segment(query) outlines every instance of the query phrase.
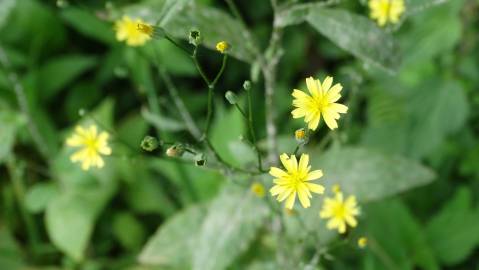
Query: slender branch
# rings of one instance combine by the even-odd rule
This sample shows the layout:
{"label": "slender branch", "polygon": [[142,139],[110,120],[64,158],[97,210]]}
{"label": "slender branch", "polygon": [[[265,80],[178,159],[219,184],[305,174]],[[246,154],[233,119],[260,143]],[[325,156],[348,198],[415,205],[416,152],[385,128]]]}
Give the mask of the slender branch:
{"label": "slender branch", "polygon": [[175,40],[175,39],[170,36],[168,35],[170,34],[165,33],[165,38],[169,41],[174,45],[180,49],[182,50],[189,55],[191,55],[191,51],[176,41]]}
{"label": "slender branch", "polygon": [[210,81],[203,70],[199,62],[197,56],[197,52],[198,48],[199,47],[195,46],[193,53],[191,56],[196,67],[201,76],[205,82],[207,84],[208,88],[213,88],[211,87],[211,83]]}
{"label": "slender branch", "polygon": [[225,69],[228,57],[228,55],[227,54],[223,54],[222,64],[220,69],[213,81],[212,84],[211,82],[213,89],[216,85],[216,84],[223,73]]}
{"label": "slender branch", "polygon": [[257,154],[257,157],[258,167],[260,171],[263,171],[262,162],[262,158],[261,154],[257,145],[257,140],[253,124],[253,120],[252,105],[251,91],[247,90],[248,110],[248,123],[250,134],[251,137],[253,142],[254,148]]}
{"label": "slender branch", "polygon": [[194,121],[192,117],[181,98],[177,89],[173,83],[169,75],[164,68],[160,67],[160,65],[156,65],[160,76],[165,83],[167,89],[175,105],[179,112],[181,117],[185,123],[186,127],[193,137],[198,141],[201,139],[201,132]]}
{"label": "slender branch", "polygon": [[40,152],[44,157],[49,157],[49,151],[46,142],[39,131],[37,126],[32,117],[31,113],[29,109],[28,102],[24,89],[18,78],[17,74],[13,72],[10,62],[4,48],[0,46],[0,63],[6,71],[10,84],[13,89],[16,96],[19,107],[21,111],[25,116],[27,120],[27,126],[34,143]]}

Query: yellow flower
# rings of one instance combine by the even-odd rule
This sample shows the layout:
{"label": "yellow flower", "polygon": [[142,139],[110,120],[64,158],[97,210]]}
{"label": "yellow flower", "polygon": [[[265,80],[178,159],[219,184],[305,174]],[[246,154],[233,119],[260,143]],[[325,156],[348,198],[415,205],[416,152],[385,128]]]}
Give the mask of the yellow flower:
{"label": "yellow flower", "polygon": [[383,26],[389,22],[394,24],[398,22],[400,17],[405,11],[405,7],[404,0],[369,0],[370,16],[371,18],[377,21],[378,25]]}
{"label": "yellow flower", "polygon": [[344,201],[342,192],[336,192],[334,198],[325,198],[323,202],[322,210],[320,212],[320,217],[325,219],[329,219],[327,225],[328,229],[337,229],[341,234],[346,232],[346,226],[357,227],[357,221],[355,217],[360,213],[355,196],[350,196]]}
{"label": "yellow flower", "polygon": [[367,246],[368,240],[366,237],[361,237],[357,240],[359,241],[357,242],[359,247],[361,248],[365,248]]}
{"label": "yellow flower", "polygon": [[327,126],[332,130],[338,127],[336,120],[340,118],[339,113],[347,113],[348,107],[342,104],[335,103],[341,97],[340,93],[343,87],[338,83],[332,86],[333,81],[332,77],[327,76],[321,85],[320,80],[315,80],[311,77],[307,78],[306,81],[307,87],[311,96],[301,90],[295,89],[291,95],[295,98],[293,101],[293,106],[298,107],[292,111],[293,118],[299,118],[304,117],[304,121],[308,124],[308,128],[312,130],[316,130],[319,124],[322,115]]}
{"label": "yellow flower", "polygon": [[286,199],[285,207],[292,210],[295,200],[297,194],[301,204],[304,208],[308,208],[310,205],[311,192],[321,194],[325,191],[322,185],[310,183],[308,182],[320,178],[323,174],[321,170],[310,171],[311,167],[308,165],[309,161],[309,155],[305,154],[301,154],[299,165],[295,155],[288,156],[287,154],[281,154],[280,159],[286,171],[275,167],[271,167],[269,173],[276,178],[274,181],[275,185],[270,190],[271,196],[277,196],[277,199],[280,203]]}
{"label": "yellow flower", "polygon": [[255,194],[257,197],[261,198],[265,196],[265,189],[263,185],[262,184],[258,182],[254,182],[251,186],[251,192]]}
{"label": "yellow flower", "polygon": [[133,20],[127,16],[123,16],[122,19],[116,21],[115,23],[116,37],[118,41],[126,41],[127,45],[132,46],[139,46],[143,45],[150,39],[153,32],[153,27],[147,24],[140,19]]}
{"label": "yellow flower", "polygon": [[220,53],[224,53],[228,50],[230,46],[227,42],[223,41],[221,41],[216,44],[216,50],[220,52]]}
{"label": "yellow flower", "polygon": [[112,152],[107,143],[109,135],[107,132],[98,133],[96,125],[90,125],[87,129],[80,126],[75,127],[75,133],[71,137],[67,139],[66,143],[68,146],[82,148],[75,152],[70,158],[73,163],[78,161],[82,162],[82,169],[87,170],[91,167],[95,167],[101,168],[105,165],[101,155],[110,155]]}

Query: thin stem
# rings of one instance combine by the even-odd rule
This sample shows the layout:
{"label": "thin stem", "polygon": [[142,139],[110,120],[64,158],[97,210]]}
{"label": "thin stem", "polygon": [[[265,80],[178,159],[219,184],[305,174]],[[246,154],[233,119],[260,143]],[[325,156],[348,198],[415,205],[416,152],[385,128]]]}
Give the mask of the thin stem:
{"label": "thin stem", "polygon": [[212,88],[211,82],[210,81],[203,70],[199,62],[197,56],[197,52],[198,48],[199,47],[195,46],[193,53],[191,56],[196,67],[201,76],[205,82],[207,84],[208,88]]}
{"label": "thin stem", "polygon": [[34,143],[40,152],[44,157],[49,157],[49,151],[46,142],[42,136],[33,118],[29,109],[28,102],[24,89],[22,85],[19,80],[18,75],[11,70],[12,68],[9,60],[4,48],[0,46],[0,62],[7,73],[8,78],[16,96],[19,107],[21,111],[27,119],[27,126]]}
{"label": "thin stem", "polygon": [[228,55],[227,54],[223,54],[222,64],[220,69],[213,81],[212,84],[211,82],[213,88],[215,87],[217,82],[223,73],[225,69],[228,57]]}
{"label": "thin stem", "polygon": [[241,23],[244,27],[246,25],[244,20],[239,11],[239,10],[233,0],[225,0],[230,10],[233,14]]}
{"label": "thin stem", "polygon": [[39,243],[39,234],[37,230],[37,226],[34,219],[28,212],[25,205],[25,185],[22,174],[21,167],[15,162],[13,158],[9,158],[7,161],[7,167],[14,190],[18,206],[19,204],[20,213],[26,228],[28,240],[32,248],[33,255],[37,254]]}
{"label": "thin stem", "polygon": [[165,83],[167,89],[176,107],[188,130],[194,138],[198,141],[201,139],[201,132],[194,121],[186,106],[181,98],[177,89],[173,83],[169,75],[164,68],[157,64],[157,68],[160,76]]}
{"label": "thin stem", "polygon": [[[165,34],[165,38],[169,41],[174,45],[180,49],[182,50],[189,55],[191,55],[191,51],[179,43],[177,42],[170,36],[166,33]],[[196,48],[195,49],[196,51]]]}
{"label": "thin stem", "polygon": [[208,89],[208,95],[207,112],[207,116],[204,134],[203,137],[203,139],[207,139],[209,132],[210,127],[211,125],[213,110],[213,93],[214,89],[210,87]]}
{"label": "thin stem", "polygon": [[251,137],[253,142],[254,148],[257,154],[257,158],[258,166],[260,171],[263,171],[262,164],[262,159],[261,154],[257,145],[257,140],[256,135],[254,129],[253,121],[252,104],[251,91],[249,90],[247,91],[248,109],[248,123],[250,134]]}

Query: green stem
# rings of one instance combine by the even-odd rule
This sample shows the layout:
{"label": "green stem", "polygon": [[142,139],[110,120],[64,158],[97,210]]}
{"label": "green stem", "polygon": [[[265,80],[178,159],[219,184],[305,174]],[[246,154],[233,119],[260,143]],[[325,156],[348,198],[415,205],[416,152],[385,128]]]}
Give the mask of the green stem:
{"label": "green stem", "polygon": [[35,257],[38,251],[39,243],[39,235],[35,221],[26,208],[25,203],[25,186],[21,172],[21,167],[12,158],[7,159],[7,167],[15,194],[16,199],[20,210],[20,213],[26,228],[28,240],[32,249],[32,253]]}
{"label": "green stem", "polygon": [[[191,51],[179,43],[177,42],[170,36],[166,33],[165,34],[165,38],[169,41],[174,45],[185,52],[186,53],[188,54],[186,55],[191,55]],[[196,51],[196,48],[195,49]]]}
{"label": "green stem", "polygon": [[195,46],[193,53],[191,56],[196,67],[202,78],[205,82],[207,84],[208,88],[214,88],[211,83],[210,81],[203,70],[199,62],[197,56],[197,52],[198,48],[199,47]]}
{"label": "green stem", "polygon": [[217,82],[223,73],[225,69],[228,57],[228,55],[227,54],[223,54],[222,64],[220,69],[216,76],[211,84],[212,84],[213,88],[215,87]]}
{"label": "green stem", "polygon": [[256,135],[254,129],[253,121],[252,104],[251,91],[249,90],[247,91],[248,109],[248,123],[250,134],[251,137],[253,142],[254,148],[257,154],[257,157],[258,167],[260,171],[263,171],[261,154],[257,145],[257,140]]}

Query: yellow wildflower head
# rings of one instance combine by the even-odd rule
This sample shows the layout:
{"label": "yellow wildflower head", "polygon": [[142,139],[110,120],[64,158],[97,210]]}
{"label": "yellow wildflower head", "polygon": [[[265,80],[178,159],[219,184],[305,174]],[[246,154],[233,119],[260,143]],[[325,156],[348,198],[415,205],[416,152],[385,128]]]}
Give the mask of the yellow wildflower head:
{"label": "yellow wildflower head", "polygon": [[368,240],[366,237],[361,237],[359,238],[357,243],[360,248],[365,248],[367,246]]}
{"label": "yellow wildflower head", "polygon": [[384,26],[388,23],[392,23],[394,24],[399,22],[400,16],[404,13],[405,9],[405,5],[404,0],[369,0],[370,16],[372,19],[376,20],[379,26]]}
{"label": "yellow wildflower head", "polygon": [[251,186],[251,192],[255,194],[257,197],[261,198],[265,196],[265,189],[263,185],[262,184],[258,182],[254,182]]}
{"label": "yellow wildflower head", "polygon": [[101,155],[110,155],[112,151],[108,144],[108,140],[109,134],[105,131],[98,133],[96,125],[90,125],[89,127],[85,128],[78,126],[75,128],[75,132],[72,136],[67,139],[66,143],[68,146],[81,148],[71,156],[71,161],[74,162],[80,161],[82,164],[82,169],[87,170],[91,167],[96,167],[101,168],[105,165]]}
{"label": "yellow wildflower head", "polygon": [[221,53],[225,53],[230,47],[230,45],[225,41],[221,41],[216,44],[216,50],[220,52]]}
{"label": "yellow wildflower head", "polygon": [[328,76],[327,76],[322,83],[318,80],[316,80],[311,77],[307,78],[306,81],[307,87],[310,95],[298,89],[294,89],[292,95],[294,97],[293,106],[296,107],[292,112],[293,118],[299,118],[304,117],[304,121],[308,124],[308,128],[312,130],[316,130],[319,124],[322,115],[323,118],[327,126],[332,130],[338,127],[337,121],[340,117],[340,113],[347,113],[348,107],[342,104],[334,103],[339,100],[342,87],[339,83],[333,85],[333,78]]}
{"label": "yellow wildflower head", "polygon": [[325,198],[323,202],[322,208],[320,212],[320,217],[325,219],[329,219],[327,225],[328,229],[337,229],[339,233],[344,234],[346,231],[347,224],[352,227],[357,227],[357,222],[356,217],[360,212],[355,196],[350,196],[345,200],[344,200],[342,192],[338,192],[331,198]]}
{"label": "yellow wildflower head", "polygon": [[140,46],[145,44],[149,40],[150,40],[154,30],[152,26],[147,24],[141,19],[132,20],[129,16],[123,16],[121,19],[116,21],[115,24],[116,37],[118,41],[126,41],[127,45],[132,46]]}
{"label": "yellow wildflower head", "polygon": [[322,185],[310,183],[310,181],[320,178],[323,174],[321,170],[310,171],[311,167],[309,164],[309,155],[305,154],[302,154],[298,163],[295,155],[288,156],[287,154],[281,154],[280,159],[286,171],[275,167],[271,167],[269,173],[276,178],[274,181],[275,185],[270,190],[271,196],[277,196],[277,200],[280,202],[286,200],[285,208],[292,209],[295,201],[296,195],[298,195],[300,203],[304,208],[308,208],[310,205],[311,192],[320,194],[324,193],[324,188]]}

